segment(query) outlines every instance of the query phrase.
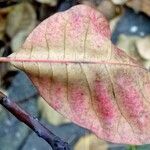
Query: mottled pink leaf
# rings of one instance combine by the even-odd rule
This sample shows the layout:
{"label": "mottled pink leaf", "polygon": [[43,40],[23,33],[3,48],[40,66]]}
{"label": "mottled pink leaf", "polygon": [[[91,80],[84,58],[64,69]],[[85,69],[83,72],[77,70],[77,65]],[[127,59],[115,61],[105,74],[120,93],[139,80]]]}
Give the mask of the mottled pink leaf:
{"label": "mottled pink leaf", "polygon": [[0,58],[4,61],[13,61],[13,64],[20,69],[25,71],[38,89],[41,95],[47,102],[51,106],[57,111],[77,124],[91,130],[100,138],[109,141],[117,143],[143,144],[150,143],[150,75],[148,71],[144,69],[126,54],[111,43],[110,36],[111,35],[108,23],[101,13],[87,6],[82,5],[78,5],[64,12],[58,13],[45,20],[37,27],[33,31],[26,40],[20,51],[11,55],[10,58]]}

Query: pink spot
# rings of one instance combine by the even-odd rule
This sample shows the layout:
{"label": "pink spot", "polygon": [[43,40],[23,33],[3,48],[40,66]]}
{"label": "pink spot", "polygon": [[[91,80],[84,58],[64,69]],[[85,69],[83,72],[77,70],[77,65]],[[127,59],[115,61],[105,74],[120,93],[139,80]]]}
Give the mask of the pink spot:
{"label": "pink spot", "polygon": [[130,122],[135,127],[139,130],[143,130],[143,127],[146,126],[147,122],[147,114],[145,110],[141,95],[140,91],[138,89],[136,84],[134,83],[136,82],[132,77],[132,76],[130,77],[126,74],[117,78],[117,85],[119,100],[121,103],[121,107],[122,107],[124,112],[128,118],[127,118]]}
{"label": "pink spot", "polygon": [[85,94],[84,96],[84,91],[79,88],[72,88],[70,92],[70,95],[71,99],[70,100],[72,109],[76,112],[82,113],[84,111],[85,103],[84,104],[85,98],[84,99]]}
{"label": "pink spot", "polygon": [[100,115],[100,117],[104,123],[105,124],[111,125],[116,116],[116,111],[113,104],[112,99],[111,99],[106,86],[105,84],[98,80],[96,80],[95,83],[95,92],[96,102],[98,114]]}
{"label": "pink spot", "polygon": [[76,14],[72,14],[72,24],[73,22],[72,26],[73,25],[75,30],[79,27],[81,26],[82,18],[82,17]]}
{"label": "pink spot", "polygon": [[136,85],[134,83],[134,79],[131,78],[127,76],[124,76],[120,77],[117,81],[118,85],[120,90],[119,89],[119,94],[120,94],[122,98],[123,106],[125,107],[126,111],[130,113],[130,117],[138,117],[139,113],[143,110],[143,103],[142,103],[139,90],[137,90]]}

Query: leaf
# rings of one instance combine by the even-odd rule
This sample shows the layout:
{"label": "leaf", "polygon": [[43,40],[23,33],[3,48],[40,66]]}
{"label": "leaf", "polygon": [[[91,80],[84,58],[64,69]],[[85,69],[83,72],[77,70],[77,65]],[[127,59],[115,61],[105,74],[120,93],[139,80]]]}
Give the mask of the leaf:
{"label": "leaf", "polygon": [[6,19],[8,14],[11,10],[11,8],[1,8],[0,11],[0,40],[3,40],[5,32],[6,24]]}
{"label": "leaf", "polygon": [[131,7],[132,8],[136,11],[144,12],[145,13],[149,16],[150,16],[150,8],[149,10],[150,6],[150,0],[136,1],[138,0],[131,0],[127,2],[127,6]]}
{"label": "leaf", "polygon": [[32,31],[36,24],[36,15],[35,11],[33,7],[30,3],[24,2],[18,5],[14,6],[14,8],[9,14],[7,18],[7,21],[6,32],[11,38],[17,35],[18,33],[23,32],[22,35],[24,32],[24,37],[26,34],[26,38],[28,34]]}
{"label": "leaf", "polygon": [[78,5],[64,12],[58,13],[45,20],[37,27],[33,31],[26,40],[19,52],[14,53],[8,58],[1,58],[1,61],[11,61],[17,67],[25,71],[38,89],[41,95],[47,102],[51,106],[60,113],[77,124],[94,132],[99,138],[116,143],[120,143],[141,144],[150,143],[150,77],[149,72],[140,65],[133,59],[129,57],[126,53],[113,45],[110,40],[110,35],[111,35],[108,23],[101,13],[88,6]]}
{"label": "leaf", "polygon": [[118,5],[122,5],[126,3],[128,0],[111,0],[114,4]]}
{"label": "leaf", "polygon": [[29,34],[29,30],[24,30],[26,31],[21,31],[19,32],[12,38],[11,43],[11,48],[15,51],[17,51],[22,45]]}
{"label": "leaf", "polygon": [[147,68],[150,72],[150,60],[146,61],[143,62],[145,63],[143,63],[146,69]]}
{"label": "leaf", "polygon": [[137,41],[136,40],[136,44],[138,51],[138,52],[142,58],[146,60],[150,60],[150,38],[148,35],[147,37],[140,39]]}
{"label": "leaf", "polygon": [[105,0],[101,1],[102,2],[98,5],[97,9],[104,14],[105,17],[110,20],[114,18],[117,14],[116,12],[117,8],[112,2],[113,1],[108,0]]}
{"label": "leaf", "polygon": [[24,2],[18,5],[14,6],[14,8],[9,14],[7,18],[7,22],[6,31],[8,35],[12,38],[11,43],[11,48],[14,50],[18,50],[22,45],[29,34],[33,29],[36,26],[37,22],[36,17],[36,13],[33,7],[30,3]]}
{"label": "leaf", "polygon": [[139,39],[141,39],[140,37],[136,36],[132,36],[121,34],[120,34],[118,38],[117,45],[119,48],[124,49],[125,52],[130,56],[140,63],[142,64],[142,60],[140,56],[139,55],[137,48],[136,43]]}
{"label": "leaf", "polygon": [[56,5],[58,2],[58,0],[35,0],[41,3],[48,4],[52,6],[56,6]]}

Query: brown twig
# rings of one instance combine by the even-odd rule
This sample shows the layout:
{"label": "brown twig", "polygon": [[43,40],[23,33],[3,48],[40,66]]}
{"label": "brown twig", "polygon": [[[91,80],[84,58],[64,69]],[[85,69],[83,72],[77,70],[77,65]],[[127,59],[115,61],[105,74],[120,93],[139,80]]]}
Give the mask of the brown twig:
{"label": "brown twig", "polygon": [[70,150],[68,143],[65,142],[60,138],[55,135],[48,129],[39,122],[38,119],[33,117],[19,107],[16,103],[9,100],[8,97],[1,92],[0,93],[0,104],[3,106],[10,112],[18,119],[22,122],[24,123],[34,131],[38,136],[42,138],[49,143],[53,150]]}

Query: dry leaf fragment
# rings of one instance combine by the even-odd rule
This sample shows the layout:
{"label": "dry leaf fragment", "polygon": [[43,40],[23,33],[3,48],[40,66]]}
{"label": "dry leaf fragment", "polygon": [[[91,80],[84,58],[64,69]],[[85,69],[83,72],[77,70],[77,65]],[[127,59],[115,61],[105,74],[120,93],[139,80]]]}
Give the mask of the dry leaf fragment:
{"label": "dry leaf fragment", "polygon": [[150,16],[150,0],[141,0],[143,1],[139,0],[131,0],[127,2],[127,6],[131,7],[132,8],[136,11],[141,11],[145,13]]}
{"label": "dry leaf fragment", "polygon": [[104,0],[98,5],[97,9],[104,14],[105,17],[110,20],[111,19],[115,17],[116,15],[116,6],[109,0]]}
{"label": "dry leaf fragment", "polygon": [[150,60],[150,37],[146,37],[141,39],[140,39],[136,41],[136,44],[138,52],[142,58],[146,60]]}
{"label": "dry leaf fragment", "polygon": [[106,142],[99,139],[94,135],[92,134],[88,134],[90,135],[87,135],[83,137],[79,140],[75,146],[74,150],[107,150],[108,148],[108,144]]}
{"label": "dry leaf fragment", "polygon": [[147,68],[150,72],[150,60],[146,61],[143,62],[143,63],[146,69]]}
{"label": "dry leaf fragment", "polygon": [[48,4],[52,6],[55,6],[57,4],[58,0],[35,0],[41,3]]}
{"label": "dry leaf fragment", "polygon": [[141,38],[137,36],[131,36],[122,34],[118,37],[117,46],[121,49],[122,49],[130,56],[142,64],[142,60],[137,51],[136,45],[136,41],[140,40]]}
{"label": "dry leaf fragment", "polygon": [[8,19],[6,19],[8,14],[11,10],[11,8],[1,8],[0,11],[0,39],[1,41],[4,37],[6,25],[6,20]]}
{"label": "dry leaf fragment", "polygon": [[148,71],[131,58],[124,52],[112,44],[110,40],[110,35],[111,35],[108,23],[101,13],[88,6],[78,5],[64,12],[58,13],[45,20],[37,27],[33,31],[28,37],[19,52],[13,54],[8,58],[1,58],[1,61],[11,61],[17,67],[25,71],[38,89],[42,97],[46,100],[49,105],[69,119],[81,126],[91,130],[100,138],[106,140],[116,143],[122,143],[139,144],[150,143],[150,75]]}
{"label": "dry leaf fragment", "polygon": [[112,19],[111,19],[109,23],[110,23],[110,28],[112,33],[113,33],[117,25],[117,24],[119,21],[121,17],[122,16],[118,16],[116,17]]}
{"label": "dry leaf fragment", "polygon": [[122,5],[126,3],[128,0],[111,0],[114,4],[118,5]]}
{"label": "dry leaf fragment", "polygon": [[18,5],[15,5],[14,8],[9,14],[7,18],[7,22],[6,31],[7,33],[11,38],[15,36],[17,33],[22,32],[26,32],[26,36],[32,31],[36,24],[36,14],[34,9],[32,5],[26,2],[22,3]]}

